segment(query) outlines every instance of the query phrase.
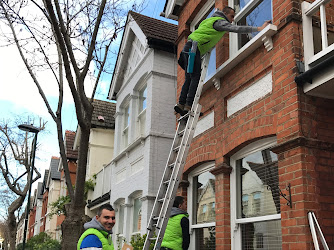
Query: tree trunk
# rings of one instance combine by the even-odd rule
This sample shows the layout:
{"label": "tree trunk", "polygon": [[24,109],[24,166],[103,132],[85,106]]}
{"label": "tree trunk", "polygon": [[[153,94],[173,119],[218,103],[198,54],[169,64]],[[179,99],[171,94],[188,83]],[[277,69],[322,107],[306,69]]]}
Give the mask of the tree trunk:
{"label": "tree trunk", "polygon": [[70,206],[70,208],[66,217],[61,226],[62,230],[62,249],[76,249],[78,240],[83,232],[84,232],[83,224],[86,222],[84,217],[85,217],[84,213],[81,212],[84,211],[84,206],[76,211],[74,211],[71,207],[73,206]]}
{"label": "tree trunk", "polygon": [[[90,126],[86,129],[81,128],[80,145],[78,153],[79,157],[76,175],[76,185],[74,199],[68,207],[67,214],[65,219],[61,226],[62,228],[62,249],[76,249],[77,243],[81,235],[84,231],[83,224],[91,219],[85,215],[85,208],[86,204],[84,196],[84,188],[85,184],[86,168],[87,158],[90,130]],[[89,116],[88,114],[87,118],[91,120],[91,111]]]}
{"label": "tree trunk", "polygon": [[7,230],[7,235],[9,238],[8,240],[10,245],[9,250],[15,250],[16,246],[16,235],[17,227],[16,218],[13,212],[10,212],[8,215],[7,222],[8,232]]}

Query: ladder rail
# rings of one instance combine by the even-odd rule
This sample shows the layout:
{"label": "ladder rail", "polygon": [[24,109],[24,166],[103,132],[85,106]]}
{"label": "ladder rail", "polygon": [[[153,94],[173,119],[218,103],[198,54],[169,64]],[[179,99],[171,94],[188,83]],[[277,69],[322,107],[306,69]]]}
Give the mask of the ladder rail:
{"label": "ladder rail", "polygon": [[[161,245],[168,221],[169,216],[178,187],[180,180],[182,176],[184,167],[199,117],[202,106],[199,103],[200,96],[203,88],[203,84],[206,76],[211,52],[209,52],[204,57],[202,64],[202,73],[200,78],[192,107],[188,114],[180,118],[170,151],[163,175],[160,183],[158,192],[154,202],[147,229],[148,230],[143,249],[145,250],[149,250],[154,233],[158,230],[154,249],[160,250]],[[171,169],[170,165],[174,165]]]}
{"label": "ladder rail", "polygon": [[[168,202],[172,200],[175,196],[178,189],[178,185],[181,179],[181,177],[183,173],[184,172],[179,170],[183,170],[184,164],[185,166],[186,157],[190,148],[190,144],[187,145],[185,145],[183,154],[180,151],[179,156],[181,153],[182,157],[181,156],[178,163],[179,167],[174,169],[172,177],[172,183],[167,188],[166,195],[169,196],[169,199],[165,199],[163,203]],[[160,248],[162,241],[163,236],[168,222],[169,216],[172,206],[162,206],[162,209],[160,213],[160,224],[158,223],[160,229],[158,234],[157,235],[157,240],[155,244],[155,248],[153,249],[160,249]],[[192,138],[194,133],[194,125],[195,121],[198,120],[201,108],[201,106],[197,105],[195,116],[196,116],[198,117],[196,118],[191,121],[189,119],[190,126],[190,130],[189,137]]]}
{"label": "ladder rail", "polygon": [[324,236],[322,232],[319,224],[313,211],[309,211],[311,212],[308,212],[308,216],[310,227],[311,233],[313,240],[314,246],[316,250],[320,250],[319,244],[317,236],[317,230],[320,235],[319,236],[319,237],[323,246],[325,250],[329,250],[329,248],[326,241]]}
{"label": "ladder rail", "polygon": [[[172,158],[174,146],[176,141],[179,140],[179,139],[176,132],[175,134],[170,152],[169,153],[168,160],[166,164],[162,178],[162,180],[160,183],[159,187],[159,191],[162,189],[165,184],[164,183],[166,180],[167,172],[170,171],[169,166],[171,163],[170,164],[170,159]],[[154,204],[152,210],[150,218],[153,218],[156,213],[155,210],[156,210],[156,206],[159,206],[159,204],[158,200],[162,198],[159,196],[159,192],[158,191],[158,195],[156,196]],[[150,230],[152,229],[149,229],[152,225],[149,225],[153,222],[151,221],[150,221],[148,226],[149,231]],[[182,124],[179,123],[177,129],[178,131]],[[174,167],[175,169],[175,166]]]}

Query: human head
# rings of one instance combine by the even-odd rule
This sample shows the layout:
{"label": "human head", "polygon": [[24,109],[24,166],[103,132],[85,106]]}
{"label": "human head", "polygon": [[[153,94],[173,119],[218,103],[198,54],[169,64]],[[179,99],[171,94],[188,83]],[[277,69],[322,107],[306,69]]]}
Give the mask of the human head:
{"label": "human head", "polygon": [[184,197],[180,196],[176,196],[174,200],[173,207],[176,207],[182,209],[182,210],[186,210],[186,203]]}
{"label": "human head", "polygon": [[115,212],[113,208],[110,204],[103,204],[98,210],[96,217],[97,220],[101,223],[104,228],[108,231],[112,230],[112,229],[115,224]]}
{"label": "human head", "polygon": [[235,13],[235,9],[232,8],[228,6],[224,7],[223,11],[224,15],[228,18],[228,21],[233,22],[234,20]]}

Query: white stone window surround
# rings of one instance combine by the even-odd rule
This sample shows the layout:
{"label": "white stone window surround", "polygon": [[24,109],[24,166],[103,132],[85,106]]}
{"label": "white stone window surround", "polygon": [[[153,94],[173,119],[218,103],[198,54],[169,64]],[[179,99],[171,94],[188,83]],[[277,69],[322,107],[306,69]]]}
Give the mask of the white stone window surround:
{"label": "white stone window surround", "polygon": [[[327,55],[334,50],[334,44],[328,46],[327,30],[326,19],[325,5],[331,1],[329,0],[318,0],[311,3],[306,2],[302,2],[302,7],[303,29],[304,52],[305,64],[305,71],[309,69],[313,66],[318,63],[320,59]],[[320,11],[321,37],[322,45],[322,50],[318,53],[314,55],[313,34],[312,21],[312,17],[319,9]]]}
{"label": "white stone window surround", "polygon": [[245,147],[231,157],[230,160],[232,171],[230,177],[230,186],[231,208],[231,249],[241,249],[242,240],[241,239],[242,234],[240,225],[246,223],[266,221],[275,220],[281,220],[281,214],[277,214],[247,218],[238,219],[237,216],[238,207],[237,206],[237,193],[241,190],[238,190],[236,178],[237,178],[236,173],[236,163],[238,159],[245,157],[260,150],[268,148],[277,144],[276,137],[271,137],[259,140]]}
{"label": "white stone window surround", "polygon": [[[237,42],[232,42],[233,39],[230,39],[230,58],[218,68],[216,69],[216,73],[208,77],[208,79],[204,82],[203,91],[209,88],[213,83],[217,90],[220,88],[220,78],[221,78],[246,58],[258,48],[264,44],[265,48],[269,51],[273,48],[272,36],[277,33],[277,28],[274,24],[269,24],[265,29],[260,32],[252,39],[239,50],[236,49],[233,45],[237,46]],[[208,12],[216,2],[212,0],[209,0],[203,7],[196,16],[192,22],[190,26],[190,30],[193,31],[196,24],[200,21],[204,14]],[[248,3],[243,9],[243,11],[246,11],[253,6],[255,2],[260,0],[253,0]],[[229,6],[233,6],[233,0],[229,0]],[[239,16],[237,14],[236,18]]]}
{"label": "white stone window surround", "polygon": [[[135,206],[134,208],[135,203],[135,199],[136,200],[142,201],[142,191],[140,190],[136,190],[138,191],[134,191],[128,198],[130,204],[131,204],[130,220],[130,236],[136,235],[140,234],[140,231],[134,231],[135,229],[133,228],[134,218],[134,212]],[[142,203],[141,201],[141,206],[140,210],[142,210]],[[143,222],[141,219],[141,224],[143,224]],[[142,228],[142,225],[140,225],[140,228]]]}
{"label": "white stone window surround", "polygon": [[[269,51],[273,48],[272,36],[277,33],[277,28],[274,24],[269,24],[265,29],[260,32],[252,39],[239,50],[233,47],[231,39],[230,42],[230,49],[232,45],[232,49],[230,51],[230,58],[217,69],[215,74],[209,76],[204,83],[203,90],[204,91],[210,87],[213,83],[217,90],[220,88],[220,78],[221,78],[246,58],[258,48],[264,44],[265,48]],[[202,8],[193,20],[190,26],[190,30],[193,31],[196,25],[215,3],[215,0],[209,0]],[[253,6],[255,0],[246,5],[243,10],[246,11]],[[233,1],[229,0],[229,6],[233,6]],[[233,43],[237,46],[237,40]]]}
{"label": "white stone window surround", "polygon": [[216,225],[216,223],[214,222],[199,224],[193,224],[194,212],[194,203],[195,201],[193,196],[194,192],[193,189],[194,185],[193,181],[194,177],[214,169],[215,165],[215,162],[211,161],[203,164],[190,173],[189,173],[188,177],[189,185],[187,192],[188,193],[187,198],[187,210],[189,215],[189,219],[190,235],[191,235],[190,240],[190,244],[189,249],[195,249],[196,243],[196,235],[194,235],[194,230],[198,228],[208,227],[212,227]]}

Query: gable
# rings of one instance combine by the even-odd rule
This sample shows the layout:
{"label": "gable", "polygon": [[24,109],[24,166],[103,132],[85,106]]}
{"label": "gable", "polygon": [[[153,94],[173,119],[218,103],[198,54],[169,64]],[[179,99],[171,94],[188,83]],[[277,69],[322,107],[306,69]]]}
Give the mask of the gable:
{"label": "gable", "polygon": [[119,91],[126,80],[131,74],[134,71],[140,60],[143,56],[147,47],[147,39],[146,37],[138,25],[129,14],[126,27],[123,36],[117,59],[112,80],[111,85],[109,92],[108,99],[116,100],[114,98]]}

